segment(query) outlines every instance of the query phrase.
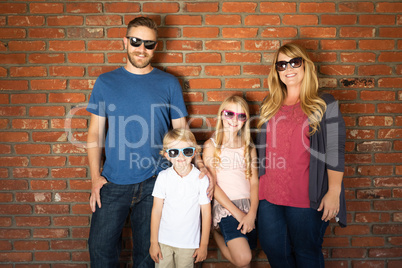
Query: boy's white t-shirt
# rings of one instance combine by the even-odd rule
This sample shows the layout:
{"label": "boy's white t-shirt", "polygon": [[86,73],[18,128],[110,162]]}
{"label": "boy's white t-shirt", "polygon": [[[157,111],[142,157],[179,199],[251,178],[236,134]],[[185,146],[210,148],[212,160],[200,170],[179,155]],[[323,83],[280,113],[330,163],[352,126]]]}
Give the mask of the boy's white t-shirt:
{"label": "boy's white t-shirt", "polygon": [[210,201],[206,192],[209,185],[209,181],[207,177],[199,179],[200,170],[193,166],[189,174],[184,177],[180,177],[175,170],[171,167],[160,172],[157,178],[152,195],[158,198],[164,199],[164,203],[162,213],[159,229],[158,240],[160,243],[179,248],[199,248],[200,238],[200,205],[208,204]]}

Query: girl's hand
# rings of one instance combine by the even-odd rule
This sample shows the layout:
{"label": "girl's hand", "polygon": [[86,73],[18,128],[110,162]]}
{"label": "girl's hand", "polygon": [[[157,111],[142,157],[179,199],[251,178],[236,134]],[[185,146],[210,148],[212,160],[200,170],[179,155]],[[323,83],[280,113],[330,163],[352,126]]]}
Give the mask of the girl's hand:
{"label": "girl's hand", "polygon": [[340,204],[339,203],[339,195],[337,192],[331,191],[329,190],[324,196],[321,201],[318,211],[322,211],[323,209],[323,214],[321,219],[326,222],[332,219],[333,218],[335,218],[339,211]]}
{"label": "girl's hand", "polygon": [[207,189],[207,196],[211,201],[214,195],[214,185],[213,178],[211,174],[208,169],[204,166],[200,166],[199,169],[201,173],[200,172],[199,178],[201,179],[205,176],[207,176],[209,181],[209,185]]}
{"label": "girl's hand", "polygon": [[195,258],[195,263],[204,261],[206,259],[207,255],[207,247],[204,247],[200,246],[200,248],[196,249],[192,257]]}
{"label": "girl's hand", "polygon": [[246,234],[250,232],[254,229],[255,229],[255,218],[257,218],[249,213],[243,217],[241,221],[239,221],[238,230],[241,230],[241,233]]}
{"label": "girl's hand", "polygon": [[163,259],[162,253],[161,252],[160,247],[158,243],[151,243],[151,245],[149,251],[151,257],[155,263],[159,263],[159,259]]}

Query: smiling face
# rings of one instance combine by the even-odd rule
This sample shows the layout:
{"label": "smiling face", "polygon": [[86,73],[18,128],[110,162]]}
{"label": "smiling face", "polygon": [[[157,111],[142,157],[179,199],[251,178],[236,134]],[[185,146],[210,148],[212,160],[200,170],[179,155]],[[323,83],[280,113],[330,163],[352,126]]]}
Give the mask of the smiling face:
{"label": "smiling face", "polygon": [[[150,50],[145,48],[144,43],[143,43],[138,47],[134,47],[130,45],[130,41],[126,38],[124,38],[124,44],[127,51],[128,60],[126,68],[134,73],[149,73],[152,69],[150,62],[154,54],[155,49]],[[155,31],[147,27],[143,26],[136,27],[132,27],[128,32],[127,36],[131,37],[135,37],[139,38],[143,40],[152,40],[156,41],[156,35]]]}
{"label": "smiling face", "polygon": [[[178,156],[174,158],[169,157],[168,153],[166,151],[164,154],[167,159],[172,163],[174,168],[179,169],[183,169],[187,167],[191,167],[191,164],[192,160],[195,156],[196,152],[194,152],[194,155],[190,157],[183,156],[183,152],[180,152]],[[167,148],[170,149],[180,149],[190,147],[194,147],[194,144],[190,142],[186,141],[183,141],[177,140],[168,144]]]}
{"label": "smiling face", "polygon": [[[285,84],[287,88],[292,87],[301,87],[302,82],[304,77],[304,63],[302,63],[302,65],[298,68],[292,68],[288,63],[286,70],[282,71],[277,71],[279,75],[281,81]],[[278,57],[277,62],[281,61],[285,61],[287,62],[291,60],[292,58],[282,53],[279,53]]]}
{"label": "smiling face", "polygon": [[237,113],[245,113],[245,112],[240,104],[234,103],[229,103],[222,109],[224,110],[231,111],[237,114],[230,118],[225,117],[224,113],[221,115],[223,127],[225,131],[236,133],[242,128],[245,122],[244,121],[240,121],[239,122]]}

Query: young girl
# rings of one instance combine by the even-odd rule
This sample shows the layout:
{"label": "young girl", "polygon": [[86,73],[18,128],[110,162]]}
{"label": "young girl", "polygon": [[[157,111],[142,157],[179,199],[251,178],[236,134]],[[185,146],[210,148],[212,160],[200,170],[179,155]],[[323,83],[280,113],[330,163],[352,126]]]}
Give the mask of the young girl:
{"label": "young girl", "polygon": [[249,267],[252,257],[251,248],[255,247],[256,237],[255,222],[258,204],[258,178],[256,161],[257,157],[256,150],[253,146],[250,136],[249,108],[245,100],[238,96],[231,96],[226,99],[219,108],[215,135],[205,142],[203,156],[204,162],[214,179],[215,186],[213,212],[213,224],[214,228],[213,235],[219,248],[224,256],[233,264],[238,267]]}

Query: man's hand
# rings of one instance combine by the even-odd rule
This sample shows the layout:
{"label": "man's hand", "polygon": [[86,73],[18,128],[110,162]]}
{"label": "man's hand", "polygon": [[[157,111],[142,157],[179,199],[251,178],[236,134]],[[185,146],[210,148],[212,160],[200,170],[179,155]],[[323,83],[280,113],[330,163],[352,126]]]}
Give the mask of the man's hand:
{"label": "man's hand", "polygon": [[102,176],[97,177],[99,178],[93,178],[92,181],[92,186],[90,200],[90,205],[92,212],[95,212],[96,208],[96,203],[100,209],[101,205],[100,194],[100,190],[103,186],[103,185],[107,183],[107,180]]}

